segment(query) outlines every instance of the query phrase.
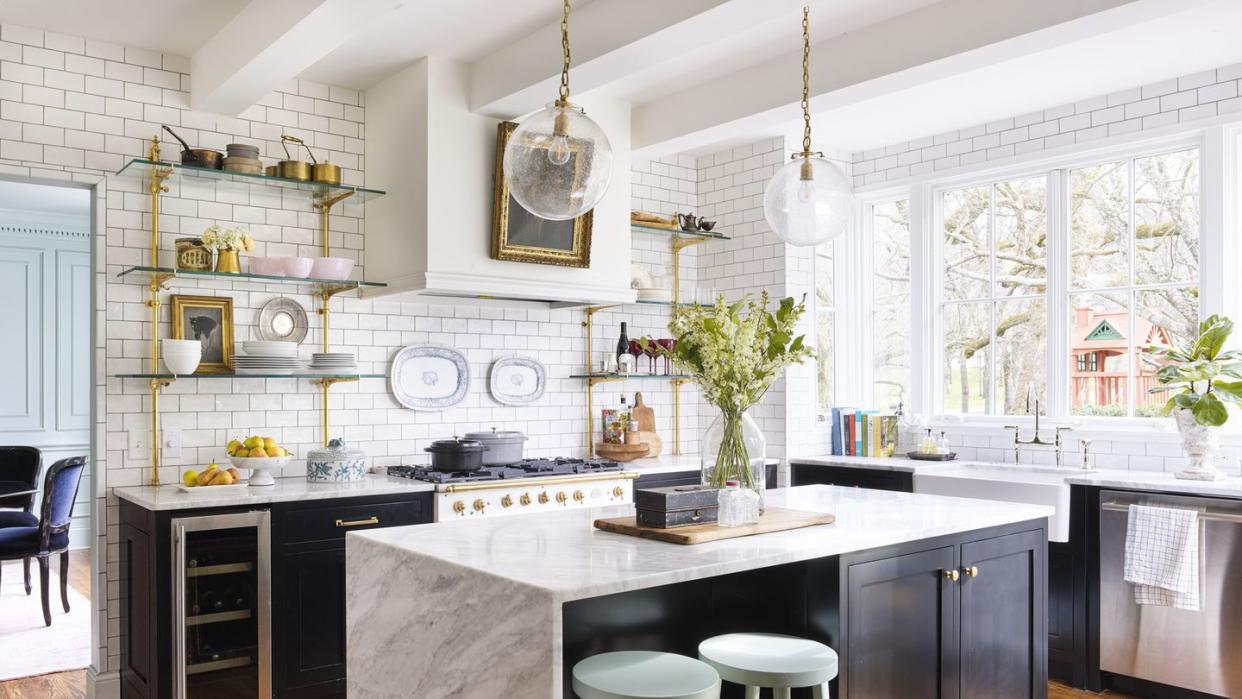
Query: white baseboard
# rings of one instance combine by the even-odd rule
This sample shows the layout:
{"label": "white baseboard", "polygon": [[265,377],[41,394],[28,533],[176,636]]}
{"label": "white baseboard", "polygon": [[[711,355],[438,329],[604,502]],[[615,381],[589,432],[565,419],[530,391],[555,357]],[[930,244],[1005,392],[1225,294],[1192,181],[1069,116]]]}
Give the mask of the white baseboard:
{"label": "white baseboard", "polygon": [[87,699],[120,699],[120,689],[119,672],[113,671],[100,674],[92,664],[87,671],[87,680],[86,693]]}

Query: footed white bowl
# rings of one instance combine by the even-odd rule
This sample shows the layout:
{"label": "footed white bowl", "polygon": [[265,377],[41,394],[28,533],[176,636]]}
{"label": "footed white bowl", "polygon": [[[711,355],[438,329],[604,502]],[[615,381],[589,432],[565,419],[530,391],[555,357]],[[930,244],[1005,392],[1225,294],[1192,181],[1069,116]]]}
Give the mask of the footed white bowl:
{"label": "footed white bowl", "polygon": [[231,464],[240,469],[247,469],[251,471],[248,481],[250,486],[269,486],[275,484],[275,480],[269,469],[282,467],[288,464],[292,459],[291,454],[280,457],[229,457]]}

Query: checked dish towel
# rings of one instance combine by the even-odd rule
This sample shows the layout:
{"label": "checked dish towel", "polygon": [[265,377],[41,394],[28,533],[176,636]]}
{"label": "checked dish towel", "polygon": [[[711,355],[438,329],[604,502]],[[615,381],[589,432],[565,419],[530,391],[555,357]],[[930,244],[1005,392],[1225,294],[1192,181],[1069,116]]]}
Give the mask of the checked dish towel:
{"label": "checked dish towel", "polygon": [[1129,510],[1124,565],[1124,579],[1134,584],[1135,603],[1142,605],[1171,606],[1178,609],[1200,611],[1200,545],[1198,511],[1192,510],[1136,505],[1131,504]]}

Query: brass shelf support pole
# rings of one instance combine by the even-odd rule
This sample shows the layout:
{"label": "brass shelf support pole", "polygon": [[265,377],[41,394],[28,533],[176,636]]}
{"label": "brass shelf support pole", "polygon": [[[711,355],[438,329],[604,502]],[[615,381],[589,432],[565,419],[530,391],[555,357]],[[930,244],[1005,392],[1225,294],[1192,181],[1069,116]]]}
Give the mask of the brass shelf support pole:
{"label": "brass shelf support pole", "polygon": [[682,420],[681,413],[681,391],[682,385],[688,380],[684,379],[672,379],[674,406],[673,429],[674,433],[673,446],[672,451],[673,455],[681,455],[681,424]]}
{"label": "brass shelf support pole", "polygon": [[[169,188],[165,181],[173,173],[171,168],[157,164],[152,166],[149,190],[151,197],[151,214],[152,218],[150,260],[153,267],[157,266],[160,243],[159,220],[161,194],[168,192]],[[148,287],[149,296],[145,304],[150,308],[150,348],[149,367],[152,374],[159,374],[159,355],[158,351],[160,292],[174,275],[153,273]],[[160,417],[159,400],[161,390],[171,384],[171,380],[152,378],[149,383],[151,402],[151,474],[149,485],[156,486],[160,485],[159,469],[161,457]],[[160,146],[158,136],[152,138],[148,156],[151,161],[158,163],[160,159]]]}
{"label": "brass shelf support pole", "polygon": [[358,379],[350,377],[332,377],[326,378],[315,379],[314,382],[320,385],[322,398],[322,440],[324,448],[328,446],[330,425],[329,420],[329,395],[331,386],[338,383],[357,381]]}
{"label": "brass shelf support pole", "polygon": [[[600,306],[589,306],[584,309],[585,316],[582,324],[584,328],[586,344],[585,361],[585,370],[588,375],[597,372],[592,365],[593,351],[593,318],[597,312],[614,307],[610,305],[602,305]],[[596,383],[601,383],[611,379],[591,377],[587,381],[587,423],[586,432],[587,458],[594,458],[594,415],[593,388]]]}
{"label": "brass shelf support pole", "polygon": [[336,204],[352,196],[356,192],[349,190],[333,196],[322,195],[313,205],[314,209],[320,212],[321,216],[322,254],[325,257],[329,257],[329,229],[330,209]]}
{"label": "brass shelf support pole", "polygon": [[[671,244],[673,276],[673,298],[674,308],[676,308],[676,304],[681,302],[680,287],[680,252],[684,249],[706,242],[709,238],[681,238],[674,236]],[[690,303],[695,303],[698,301],[693,301]]]}

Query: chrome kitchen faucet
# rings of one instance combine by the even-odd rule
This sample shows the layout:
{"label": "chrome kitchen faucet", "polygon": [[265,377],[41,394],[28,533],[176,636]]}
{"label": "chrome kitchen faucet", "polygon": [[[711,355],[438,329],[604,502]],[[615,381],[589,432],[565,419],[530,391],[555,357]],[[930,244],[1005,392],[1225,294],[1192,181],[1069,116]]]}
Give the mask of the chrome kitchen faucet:
{"label": "chrome kitchen faucet", "polygon": [[[1033,437],[1029,440],[1024,441],[1020,439],[1020,427],[1016,425],[1007,425],[1002,429],[1010,429],[1014,431],[1014,454],[1015,464],[1020,463],[1021,446],[1053,447],[1055,450],[1057,467],[1063,467],[1062,433],[1073,428],[1065,426],[1055,428],[1054,442],[1046,442],[1040,438],[1040,420],[1039,401],[1037,396],[1034,400],[1035,409],[1034,413],[1035,421]],[[1033,386],[1028,386],[1027,399],[1028,406],[1030,405]]]}

